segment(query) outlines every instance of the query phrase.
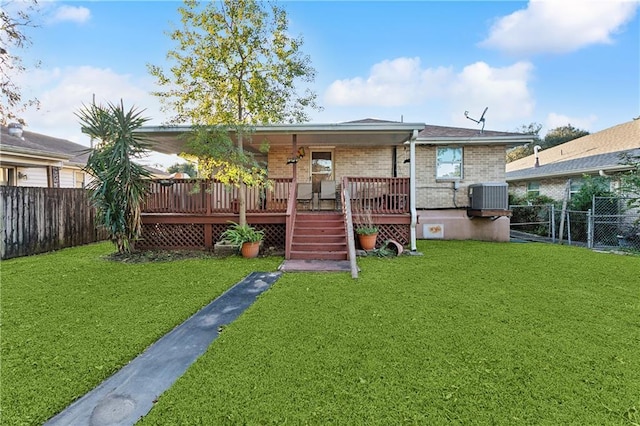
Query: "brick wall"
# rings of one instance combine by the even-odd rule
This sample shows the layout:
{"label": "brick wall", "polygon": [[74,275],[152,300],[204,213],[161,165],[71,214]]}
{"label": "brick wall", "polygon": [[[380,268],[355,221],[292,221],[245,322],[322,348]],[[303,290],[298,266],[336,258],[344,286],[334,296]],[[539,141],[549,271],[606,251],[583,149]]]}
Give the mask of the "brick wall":
{"label": "brick wall", "polygon": [[[564,197],[565,187],[567,179],[565,178],[556,178],[552,179],[547,179],[535,180],[540,183],[539,190],[539,194],[542,195],[547,196],[555,200],[562,200]],[[509,192],[518,196],[527,196],[527,181],[520,181],[518,182],[509,182]]]}
{"label": "brick wall", "polygon": [[[477,183],[505,181],[505,154],[506,150],[504,146],[464,146],[463,151],[463,178],[459,183],[458,189],[454,190],[453,182],[436,180],[435,176],[436,160],[436,146],[416,145],[417,207],[421,209],[468,207],[468,185]],[[393,177],[393,156],[397,155],[397,173],[399,177],[409,177],[409,163],[403,163],[408,156],[408,147],[334,147],[334,177],[339,182],[344,176]],[[269,177],[290,177],[292,172],[292,165],[286,165],[287,158],[291,156],[291,149],[287,147],[272,147],[269,152]],[[297,163],[298,177],[298,182],[309,182],[311,151],[310,147],[305,147],[306,156]]]}
{"label": "brick wall", "polygon": [[[506,148],[502,146],[464,146],[463,151],[463,179],[458,182],[459,186],[455,191],[453,182],[449,181],[436,180],[435,172],[436,168],[436,146],[418,146],[416,148],[416,204],[419,209],[467,207],[469,203],[468,198],[468,186],[472,184],[491,182],[505,182],[505,158]],[[402,148],[398,148],[398,176],[409,176],[409,163],[403,163],[405,156]]]}
{"label": "brick wall", "polygon": [[[361,147],[357,148],[341,147],[331,148],[326,149],[333,151],[334,169],[334,179],[339,182],[345,176],[388,177],[393,176],[393,147]],[[291,177],[293,165],[287,164],[287,158],[291,157],[291,149],[287,147],[271,147],[268,156],[268,169],[270,177]],[[310,182],[310,166],[312,149],[305,147],[306,156],[297,162],[297,182]]]}

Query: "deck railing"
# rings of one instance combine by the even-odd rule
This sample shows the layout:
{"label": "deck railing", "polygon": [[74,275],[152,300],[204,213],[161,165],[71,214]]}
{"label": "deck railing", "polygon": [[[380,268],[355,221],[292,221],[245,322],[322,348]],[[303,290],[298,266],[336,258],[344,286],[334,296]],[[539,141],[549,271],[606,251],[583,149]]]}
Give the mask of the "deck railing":
{"label": "deck railing", "polygon": [[[199,214],[224,213],[237,214],[239,210],[238,201],[238,188],[225,185],[218,181],[195,179],[160,179],[150,181],[148,194],[143,206],[143,213]],[[286,212],[288,199],[292,180],[288,178],[270,179],[271,185],[264,187],[248,187],[246,199],[248,213],[273,212]]]}
{"label": "deck railing", "polygon": [[[150,181],[149,191],[143,206],[143,213],[160,213],[205,215],[218,213],[237,214],[239,210],[238,201],[238,188],[227,186],[220,182],[210,180],[190,179],[160,179]],[[341,186],[349,190],[351,207],[354,213],[369,211],[374,215],[387,214],[404,214],[409,212],[409,178],[357,177],[344,177]],[[286,213],[293,183],[291,178],[275,178],[270,180],[271,184],[266,187],[247,187],[246,205],[248,213]]]}
{"label": "deck railing", "polygon": [[342,185],[349,190],[351,207],[354,213],[369,211],[373,214],[401,214],[409,212],[409,178],[360,177],[344,177]]}

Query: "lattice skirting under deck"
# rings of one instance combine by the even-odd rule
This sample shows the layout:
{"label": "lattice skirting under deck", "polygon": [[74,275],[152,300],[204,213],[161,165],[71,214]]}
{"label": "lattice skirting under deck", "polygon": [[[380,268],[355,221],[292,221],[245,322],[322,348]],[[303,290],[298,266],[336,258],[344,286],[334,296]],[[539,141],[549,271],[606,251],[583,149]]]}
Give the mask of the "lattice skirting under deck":
{"label": "lattice skirting under deck", "polygon": [[[379,224],[375,226],[377,226],[379,230],[376,242],[376,248],[378,248],[387,240],[394,240],[401,244],[401,245],[406,246],[410,243],[410,229],[409,225],[403,224]],[[358,244],[357,241],[357,235],[356,238],[356,244]]]}
{"label": "lattice skirting under deck", "polygon": [[[222,233],[227,229],[228,225],[224,224],[213,224],[209,226],[202,224],[143,224],[142,231],[142,239],[136,243],[136,248],[141,250],[156,249],[212,249],[212,247],[207,247],[205,243],[205,232],[210,229],[212,245],[219,241]],[[263,243],[263,247],[274,247],[280,249],[284,248],[285,242],[286,226],[283,224],[253,224],[256,229],[265,231],[265,235]]]}

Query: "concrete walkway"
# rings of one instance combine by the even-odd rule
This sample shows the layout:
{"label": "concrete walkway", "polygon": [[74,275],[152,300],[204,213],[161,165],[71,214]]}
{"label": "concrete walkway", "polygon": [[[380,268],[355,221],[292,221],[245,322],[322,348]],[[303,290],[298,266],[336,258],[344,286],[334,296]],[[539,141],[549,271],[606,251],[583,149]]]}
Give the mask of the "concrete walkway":
{"label": "concrete walkway", "polygon": [[228,324],[234,320],[255,301],[258,296],[267,289],[280,277],[281,273],[266,273],[254,272],[238,283],[175,329],[164,336],[126,366],[49,421],[45,425],[99,426],[104,425],[133,425],[151,410],[155,400],[178,379],[197,358],[204,353],[212,342],[217,338],[219,327]]}
{"label": "concrete walkway", "polygon": [[285,260],[278,269],[284,272],[349,272],[351,269],[349,260]]}

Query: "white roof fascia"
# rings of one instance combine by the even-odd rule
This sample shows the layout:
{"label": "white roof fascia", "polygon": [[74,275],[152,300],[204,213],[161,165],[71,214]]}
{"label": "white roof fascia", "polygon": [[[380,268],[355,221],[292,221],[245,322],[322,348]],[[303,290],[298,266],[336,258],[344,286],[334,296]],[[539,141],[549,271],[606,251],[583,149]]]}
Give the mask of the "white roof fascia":
{"label": "white roof fascia", "polygon": [[531,143],[535,140],[531,137],[507,136],[495,136],[491,137],[441,137],[431,137],[419,138],[416,140],[416,144],[423,145],[449,145],[453,144],[466,145],[502,145],[519,146]]}
{"label": "white roof fascia", "polygon": [[[260,133],[289,133],[322,132],[349,131],[355,132],[384,130],[389,131],[411,131],[415,129],[422,130],[427,125],[424,123],[342,123],[320,124],[302,123],[304,124],[282,124],[260,125],[247,125],[253,132]],[[192,130],[193,126],[189,125],[179,125],[175,126],[143,126],[136,130],[138,132],[161,132],[172,133],[187,132]]]}
{"label": "white roof fascia", "polygon": [[9,145],[3,145],[0,152],[5,152],[10,153],[16,155],[23,155],[26,157],[30,157],[40,159],[64,160],[68,160],[76,155],[72,155],[57,153],[53,153],[39,150],[35,150],[26,148],[17,147]]}
{"label": "white roof fascia", "polygon": [[586,168],[574,170],[557,172],[545,174],[532,175],[512,178],[510,178],[507,175],[505,180],[509,182],[514,181],[519,181],[534,180],[547,179],[580,175],[592,173],[597,173],[601,170],[607,172],[623,172],[631,169],[633,167],[629,165],[618,165],[616,166],[607,166]]}

